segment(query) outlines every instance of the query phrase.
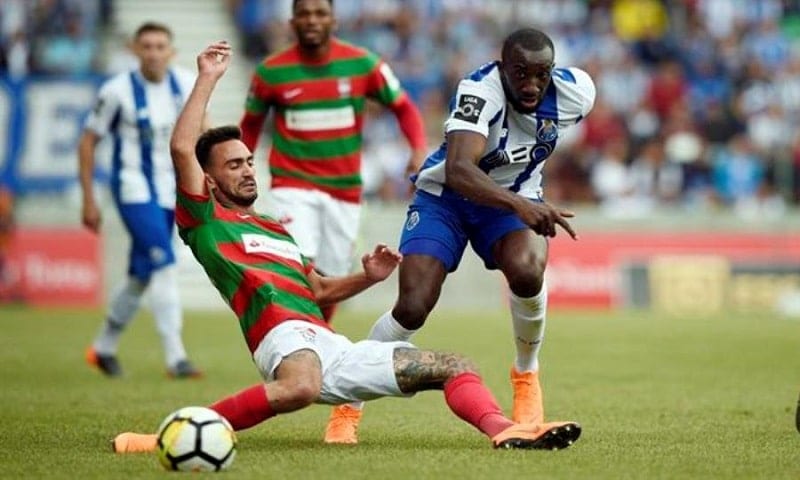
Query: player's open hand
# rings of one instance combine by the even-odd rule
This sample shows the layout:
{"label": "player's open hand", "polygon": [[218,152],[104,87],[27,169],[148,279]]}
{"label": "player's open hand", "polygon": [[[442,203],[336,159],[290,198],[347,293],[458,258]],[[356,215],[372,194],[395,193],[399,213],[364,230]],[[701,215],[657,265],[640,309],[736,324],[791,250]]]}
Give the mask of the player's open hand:
{"label": "player's open hand", "polygon": [[232,53],[231,46],[225,41],[219,41],[208,46],[198,55],[197,59],[198,71],[200,75],[211,75],[215,78],[221,77],[225,72],[229,64]]}
{"label": "player's open hand", "polygon": [[555,237],[557,225],[566,231],[574,240],[578,240],[578,236],[570,224],[566,219],[574,217],[574,213],[570,211],[559,209],[545,202],[533,202],[526,200],[523,208],[518,213],[523,222],[530,226],[537,234],[547,237]]}
{"label": "player's open hand", "polygon": [[378,282],[384,280],[392,273],[402,260],[402,254],[384,244],[378,244],[375,248],[373,252],[366,254],[362,257],[362,265],[367,278],[372,281]]}

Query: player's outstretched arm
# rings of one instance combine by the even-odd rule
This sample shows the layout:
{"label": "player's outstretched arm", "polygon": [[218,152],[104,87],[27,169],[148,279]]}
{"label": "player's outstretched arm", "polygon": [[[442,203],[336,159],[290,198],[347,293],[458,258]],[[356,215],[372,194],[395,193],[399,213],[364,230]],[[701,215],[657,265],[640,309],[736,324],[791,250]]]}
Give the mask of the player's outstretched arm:
{"label": "player's outstretched arm", "polygon": [[197,56],[198,77],[186,103],[178,118],[171,138],[170,149],[176,173],[176,178],[178,187],[190,194],[204,194],[204,174],[195,155],[195,145],[203,129],[205,114],[209,100],[218,80],[226,71],[230,61],[231,53],[231,47],[224,41],[211,44]]}
{"label": "player's outstretched arm", "polygon": [[342,301],[359,293],[373,285],[386,279],[396,268],[402,260],[402,254],[384,244],[378,244],[372,252],[365,254],[362,258],[363,272],[341,277],[323,277],[314,272],[309,275],[311,286],[318,304],[324,306]]}

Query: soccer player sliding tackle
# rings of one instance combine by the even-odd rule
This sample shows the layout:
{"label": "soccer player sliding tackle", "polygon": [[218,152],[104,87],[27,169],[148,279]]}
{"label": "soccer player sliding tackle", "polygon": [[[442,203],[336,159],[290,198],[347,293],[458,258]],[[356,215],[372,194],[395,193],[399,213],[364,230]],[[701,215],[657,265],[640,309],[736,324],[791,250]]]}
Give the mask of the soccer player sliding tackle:
{"label": "soccer player sliding tackle", "polygon": [[[265,381],[214,403],[209,407],[224,416],[236,431],[252,427],[274,416],[299,410],[315,403],[336,405],[388,396],[406,397],[423,390],[441,390],[452,412],[491,439],[494,448],[562,449],[574,444],[582,429],[574,422],[519,424],[505,417],[471,361],[458,354],[420,350],[408,342],[381,342],[366,340],[355,343],[333,332],[322,316],[320,306],[344,300],[387,278],[402,260],[402,255],[382,244],[362,257],[363,272],[335,278],[319,276],[280,223],[270,217],[257,214],[252,207],[257,195],[252,153],[241,140],[238,126],[212,128],[201,135],[202,118],[215,85],[230,64],[231,48],[226,42],[218,42],[207,47],[197,58],[199,77],[173,132],[171,148],[179,189],[177,219],[182,239],[188,244],[214,284],[236,314],[254,363]],[[152,451],[156,446],[156,435],[129,433],[119,434],[112,442],[117,453]]]}

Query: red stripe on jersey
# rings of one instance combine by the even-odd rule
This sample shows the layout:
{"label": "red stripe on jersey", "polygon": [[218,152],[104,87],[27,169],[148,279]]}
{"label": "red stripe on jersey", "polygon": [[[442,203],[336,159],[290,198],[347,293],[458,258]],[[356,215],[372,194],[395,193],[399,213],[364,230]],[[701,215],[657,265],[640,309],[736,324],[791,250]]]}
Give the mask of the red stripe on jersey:
{"label": "red stripe on jersey", "polygon": [[276,288],[310,300],[315,301],[314,295],[308,286],[300,285],[289,279],[265,270],[255,269],[249,269],[244,272],[243,279],[234,295],[231,297],[230,306],[238,317],[242,317],[245,313],[258,289],[267,284],[271,284]]}
{"label": "red stripe on jersey", "polygon": [[303,314],[287,309],[275,304],[270,304],[262,313],[258,320],[248,331],[246,335],[248,346],[251,352],[254,352],[263,338],[274,328],[280,324],[290,320],[296,320],[307,321],[310,325],[314,325],[332,331],[329,325],[320,318],[311,315]]}
{"label": "red stripe on jersey", "polygon": [[192,216],[187,209],[179,205],[176,205],[175,216],[176,223],[178,227],[183,228],[193,228],[199,226],[201,223]]}
{"label": "red stripe on jersey", "polygon": [[306,181],[298,178],[282,177],[277,178],[273,177],[272,182],[272,188],[277,188],[284,187],[326,192],[334,198],[347,202],[354,203],[360,203],[361,195],[361,187],[356,187],[345,189],[340,189],[332,188]]}
{"label": "red stripe on jersey", "polygon": [[350,87],[345,96],[339,91],[341,78],[335,77],[300,80],[271,87],[271,93],[276,104],[288,106],[301,105],[308,102],[333,100],[337,99],[365,97],[367,93],[369,79],[368,75],[354,75],[346,77]]}
{"label": "red stripe on jersey", "polygon": [[346,175],[355,175],[360,173],[361,156],[360,152],[348,155],[326,159],[302,159],[289,156],[277,151],[273,149],[270,154],[269,159],[269,166],[273,168],[279,168],[291,171],[297,171],[311,175],[328,177]]}
{"label": "red stripe on jersey", "polygon": [[219,206],[219,202],[215,202],[215,217],[226,222],[239,223],[247,223],[257,225],[258,227],[283,236],[289,237],[289,234],[286,230],[280,223],[273,219],[256,214],[247,214]]}

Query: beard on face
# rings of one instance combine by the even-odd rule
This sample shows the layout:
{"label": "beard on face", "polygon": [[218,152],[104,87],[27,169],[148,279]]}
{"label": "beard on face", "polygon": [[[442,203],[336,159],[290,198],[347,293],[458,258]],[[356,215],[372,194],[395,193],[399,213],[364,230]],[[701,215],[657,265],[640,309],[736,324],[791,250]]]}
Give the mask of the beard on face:
{"label": "beard on face", "polygon": [[218,195],[218,200],[222,203],[228,203],[243,207],[251,207],[256,200],[259,194],[255,191],[249,195],[243,195],[235,193],[220,185],[215,188],[215,194]]}

